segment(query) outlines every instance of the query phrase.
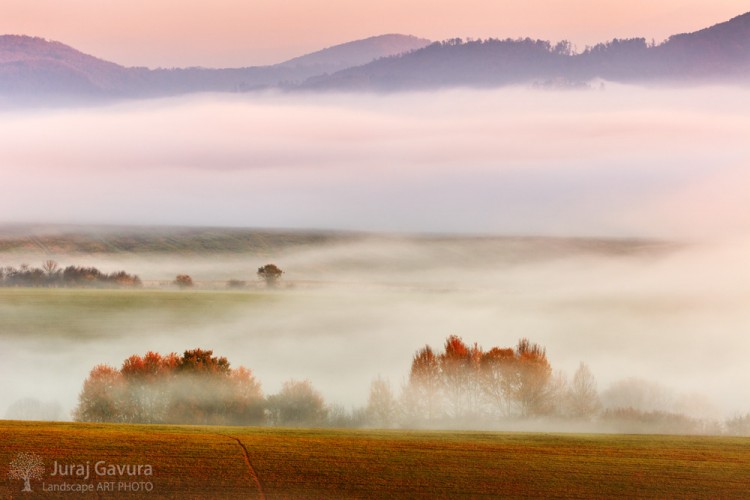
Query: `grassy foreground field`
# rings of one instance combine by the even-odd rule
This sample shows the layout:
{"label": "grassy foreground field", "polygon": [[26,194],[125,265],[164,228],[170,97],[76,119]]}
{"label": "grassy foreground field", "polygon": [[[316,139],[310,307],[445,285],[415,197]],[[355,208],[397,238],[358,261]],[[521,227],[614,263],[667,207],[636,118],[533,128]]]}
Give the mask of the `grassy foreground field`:
{"label": "grassy foreground field", "polygon": [[[309,430],[254,428],[105,425],[0,421],[0,498],[26,498],[34,495],[21,493],[23,481],[7,477],[10,462],[21,452],[35,453],[44,459],[45,477],[31,482],[35,495],[42,497],[241,498],[444,498],[484,496],[522,498],[746,498],[750,484],[750,439],[741,438],[430,432]],[[153,475],[96,477],[95,462],[119,465],[134,464],[152,465]],[[55,463],[91,464],[90,479],[49,477]],[[92,485],[92,494],[48,493],[50,485],[63,482]],[[153,490],[134,492],[120,491],[122,482],[151,482]],[[97,490],[99,483],[112,482],[113,492]]]}

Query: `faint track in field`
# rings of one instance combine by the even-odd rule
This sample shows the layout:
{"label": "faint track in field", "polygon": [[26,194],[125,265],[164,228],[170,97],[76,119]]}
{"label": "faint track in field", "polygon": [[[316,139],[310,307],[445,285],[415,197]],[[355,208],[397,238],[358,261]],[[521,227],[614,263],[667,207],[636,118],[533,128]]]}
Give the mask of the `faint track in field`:
{"label": "faint track in field", "polygon": [[248,468],[249,474],[251,478],[255,484],[258,490],[261,500],[267,500],[260,480],[254,468],[251,463],[249,453],[246,447],[239,438],[230,435],[224,434],[219,434],[236,442],[241,448],[243,452],[244,459]]}

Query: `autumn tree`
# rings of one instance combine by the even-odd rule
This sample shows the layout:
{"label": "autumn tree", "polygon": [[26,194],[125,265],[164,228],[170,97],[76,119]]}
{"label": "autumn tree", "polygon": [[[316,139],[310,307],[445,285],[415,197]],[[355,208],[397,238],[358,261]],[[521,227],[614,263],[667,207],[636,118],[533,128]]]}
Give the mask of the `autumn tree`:
{"label": "autumn tree", "polygon": [[164,356],[149,350],[143,357],[136,355],[131,356],[124,361],[120,371],[125,381],[120,411],[123,419],[128,422],[149,423],[158,423],[166,420],[170,401],[174,372],[179,362],[178,356],[174,353]]}
{"label": "autumn tree", "polygon": [[517,368],[518,384],[515,391],[515,398],[521,416],[525,417],[549,414],[554,409],[551,403],[551,395],[549,383],[552,375],[552,370],[546,356],[546,349],[535,343],[531,343],[528,339],[524,338],[518,341],[515,351],[517,362]]}
{"label": "autumn tree", "polygon": [[408,382],[403,392],[402,399],[402,404],[407,420],[421,420],[425,419],[429,422],[441,417],[443,412],[443,397],[440,366],[438,359],[430,346],[426,346],[417,351],[413,357]]}
{"label": "autumn tree", "polygon": [[420,419],[429,421],[438,418],[481,418],[487,416],[514,417],[526,417],[552,414],[560,409],[567,389],[567,381],[562,373],[553,376],[544,348],[525,339],[521,339],[515,349],[495,347],[485,352],[478,344],[468,345],[458,336],[452,335],[445,340],[443,352],[437,354],[428,346],[418,351],[413,358],[409,380],[404,389],[401,401],[404,414],[413,422]]}
{"label": "autumn tree", "polygon": [[79,396],[79,403],[74,412],[74,420],[88,422],[120,422],[124,421],[121,411],[124,383],[122,374],[116,369],[110,366],[102,364],[95,367],[84,382],[83,389]]}
{"label": "autumn tree", "polygon": [[194,286],[193,280],[191,276],[184,274],[180,274],[182,275],[177,275],[173,283],[182,289],[189,288]]}
{"label": "autumn tree", "polygon": [[482,355],[480,365],[481,389],[485,399],[493,412],[502,417],[508,417],[512,415],[515,395],[520,382],[517,372],[517,362],[515,354],[512,348],[503,348],[495,347]]}
{"label": "autumn tree", "polygon": [[263,266],[259,267],[257,273],[258,277],[265,281],[266,285],[269,287],[274,287],[277,283],[283,273],[283,272],[279,267],[274,264],[270,263]]}
{"label": "autumn tree", "polygon": [[476,343],[471,347],[467,346],[459,336],[451,335],[446,340],[444,346],[444,352],[438,357],[442,384],[446,398],[447,410],[450,416],[459,417],[476,416],[479,412],[481,393],[479,376],[481,364],[482,351]]}
{"label": "autumn tree", "polygon": [[248,369],[241,367],[233,370],[225,357],[216,357],[211,350],[196,349],[185,351],[181,357],[173,353],[164,356],[150,351],[144,356],[134,355],[125,360],[120,370],[102,365],[95,368],[85,382],[74,417],[78,421],[242,425],[258,424],[264,422],[264,400],[260,385]]}

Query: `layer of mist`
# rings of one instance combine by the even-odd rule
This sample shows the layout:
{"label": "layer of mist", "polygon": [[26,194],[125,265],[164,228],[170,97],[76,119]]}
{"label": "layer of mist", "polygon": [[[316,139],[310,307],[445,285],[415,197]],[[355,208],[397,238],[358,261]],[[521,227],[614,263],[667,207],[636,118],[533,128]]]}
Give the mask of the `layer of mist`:
{"label": "layer of mist", "polygon": [[[132,304],[133,297],[115,303],[90,295],[80,299],[66,299],[78,291],[51,291],[57,297],[51,301],[36,290],[4,296],[11,301],[0,304],[3,328],[2,349],[8,358],[2,369],[3,400],[8,405],[22,397],[58,401],[69,412],[89,370],[100,362],[118,366],[126,357],[151,350],[164,353],[204,347],[254,371],[266,394],[276,393],[286,379],[310,379],[328,401],[349,408],[366,404],[370,380],[381,375],[398,391],[407,378],[412,354],[426,344],[439,346],[450,333],[485,346],[512,346],[524,336],[546,347],[552,367],[571,376],[582,360],[590,366],[605,400],[617,405],[629,403],[627,391],[609,391],[622,381],[636,377],[655,387],[653,399],[635,405],[645,410],[677,411],[703,418],[747,413],[747,390],[750,380],[742,360],[750,345],[744,333],[750,323],[747,301],[750,296],[750,274],[743,264],[749,245],[673,245],[643,242],[611,242],[578,240],[574,246],[561,240],[393,238],[373,236],[338,244],[317,244],[281,251],[273,258],[286,272],[278,289],[266,293],[256,281],[255,270],[270,258],[263,253],[193,255],[83,254],[54,256],[61,262],[94,265],[105,271],[124,269],[142,276],[146,289],[127,293],[148,297]],[[166,284],[178,273],[189,273],[197,282],[192,291],[148,290]],[[220,291],[229,278],[249,281],[246,291]],[[22,256],[5,253],[6,263]],[[25,252],[24,259],[45,257]]]}
{"label": "layer of mist", "polygon": [[[750,212],[747,132],[750,113],[748,90],[735,88],[641,89],[607,84],[604,91],[549,92],[518,89],[377,95],[204,95],[187,99],[153,100],[107,107],[2,112],[0,160],[6,175],[0,186],[0,217],[9,223],[145,224],[349,229],[403,234],[240,254],[46,253],[20,248],[0,254],[0,265],[39,264],[46,259],[138,274],[149,288],[185,272],[198,281],[198,296],[230,279],[253,281],[257,267],[271,261],[284,268],[286,286],[270,294],[231,293],[170,307],[168,294],[150,306],[106,307],[95,301],[49,303],[32,294],[0,301],[0,349],[7,357],[0,369],[0,415],[24,397],[59,404],[69,413],[88,371],[98,363],[120,364],[127,356],[152,350],[164,353],[202,347],[253,370],[267,395],[279,390],[285,380],[309,378],[330,404],[363,405],[371,379],[382,375],[397,389],[407,376],[412,354],[426,344],[438,346],[451,333],[486,346],[512,346],[523,336],[545,346],[552,366],[571,375],[581,360],[590,366],[602,392],[633,376],[657,385],[670,396],[645,406],[700,416],[746,414],[750,376],[744,368],[748,342],[750,284]],[[587,249],[560,252],[554,239],[513,246],[509,241],[414,238],[407,233],[442,233],[653,238],[666,243],[644,251]]]}
{"label": "layer of mist", "polygon": [[107,107],[3,113],[0,132],[5,138],[0,154],[6,180],[0,186],[0,213],[5,222],[103,223],[265,227],[328,228],[383,231],[677,237],[725,236],[748,230],[746,186],[748,90],[734,88],[644,89],[608,85],[605,91],[534,91],[517,89],[376,95],[204,95],[191,98],[143,101]]}

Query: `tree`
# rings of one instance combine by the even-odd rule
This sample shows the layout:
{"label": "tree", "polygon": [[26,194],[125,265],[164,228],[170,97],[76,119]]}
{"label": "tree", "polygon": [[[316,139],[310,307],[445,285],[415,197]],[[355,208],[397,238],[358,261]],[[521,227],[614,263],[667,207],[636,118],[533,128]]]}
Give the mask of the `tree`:
{"label": "tree", "polygon": [[259,278],[263,279],[268,287],[275,287],[283,272],[281,269],[274,264],[270,263],[258,268],[257,274]]}
{"label": "tree", "polygon": [[617,381],[611,384],[607,390],[602,393],[602,400],[604,408],[632,408],[646,412],[651,411],[671,411],[673,408],[673,396],[667,388],[655,382],[649,381],[644,379],[631,377],[627,379]]}
{"label": "tree", "polygon": [[57,401],[51,402],[43,402],[34,398],[23,398],[16,401],[9,406],[5,414],[4,418],[10,420],[25,420],[48,421],[59,421],[64,419],[64,413],[62,407]]}
{"label": "tree", "polygon": [[18,454],[16,458],[10,463],[10,469],[8,475],[9,479],[19,479],[24,481],[24,485],[23,492],[32,492],[30,481],[32,479],[41,480],[45,469],[42,458],[37,454],[23,452]]}
{"label": "tree", "polygon": [[53,260],[46,260],[42,265],[42,269],[45,274],[46,272],[48,286],[53,284],[54,282],[58,280],[61,274],[58,263]]}
{"label": "tree", "polygon": [[150,351],[144,356],[133,355],[123,362],[120,372],[124,379],[123,390],[124,394],[121,402],[120,413],[124,421],[136,423],[157,423],[165,421],[170,401],[170,392],[173,379],[173,373],[179,361],[177,355],[173,353],[166,356]]}
{"label": "tree", "polygon": [[737,415],[725,421],[725,425],[726,433],[733,436],[750,436],[750,414],[743,415]]}
{"label": "tree", "polygon": [[465,409],[465,398],[468,388],[470,374],[468,367],[469,349],[459,336],[451,335],[445,340],[444,351],[439,357],[439,363],[442,385],[445,392],[448,411],[452,417],[456,417],[462,414]]}
{"label": "tree", "polygon": [[265,413],[265,403],[262,392],[261,385],[253,375],[251,370],[241,366],[231,371],[230,376],[230,394],[225,403],[228,415],[227,419],[227,423],[231,425],[242,425],[259,424],[264,421]]}
{"label": "tree", "polygon": [[528,339],[524,338],[519,341],[515,351],[518,373],[518,383],[515,393],[515,399],[519,407],[520,415],[524,417],[548,414],[554,410],[549,384],[552,373],[551,367],[546,357],[546,350],[542,347],[535,343],[531,343]]}
{"label": "tree", "polygon": [[386,380],[379,377],[372,381],[370,388],[370,392],[366,411],[369,423],[372,425],[383,428],[387,428],[392,426],[397,415],[398,405],[391,389],[390,383]]}
{"label": "tree", "polygon": [[451,335],[446,340],[444,347],[444,353],[439,356],[439,365],[443,388],[445,392],[448,409],[451,416],[456,417],[475,416],[479,411],[480,390],[479,375],[482,353],[481,348],[475,343],[473,347],[467,346],[459,336]]}
{"label": "tree", "polygon": [[184,274],[180,274],[182,275],[177,275],[173,283],[182,289],[187,288],[193,287],[194,285],[193,281],[191,276]]}
{"label": "tree", "polygon": [[121,401],[123,386],[123,378],[121,373],[116,369],[110,366],[101,364],[95,367],[84,382],[83,389],[79,396],[79,404],[74,411],[74,419],[78,421],[93,422],[122,422]]}
{"label": "tree", "polygon": [[432,421],[442,416],[442,405],[443,399],[442,394],[440,368],[437,357],[429,345],[415,352],[412,362],[408,383],[404,391],[402,404],[407,417],[412,419]]}
{"label": "tree", "polygon": [[598,394],[596,380],[588,367],[585,363],[581,362],[575,373],[567,395],[567,405],[569,415],[575,418],[584,419],[591,419],[599,411],[601,404]]}
{"label": "tree", "polygon": [[185,351],[181,357],[173,353],[166,355],[150,352],[143,356],[134,355],[125,360],[120,371],[104,365],[97,366],[86,380],[74,416],[75,420],[103,422],[207,424],[228,425],[240,425],[261,424],[264,419],[264,399],[259,382],[254,377],[251,371],[243,367],[232,369],[227,358],[214,356],[212,350],[194,349]]}
{"label": "tree", "polygon": [[279,393],[268,397],[268,405],[271,421],[274,425],[293,426],[321,425],[326,421],[327,411],[323,397],[312,385],[309,380],[299,381],[291,380],[284,383],[282,389]]}
{"label": "tree", "polygon": [[491,407],[499,416],[506,417],[512,415],[514,398],[519,382],[516,369],[517,365],[514,351],[510,348],[502,348],[494,347],[482,356],[480,366],[481,388],[485,398]]}
{"label": "tree", "polygon": [[212,350],[205,350],[198,348],[184,351],[182,358],[177,363],[177,371],[187,371],[195,373],[219,373],[228,374],[230,371],[230,365],[226,357],[215,357]]}

